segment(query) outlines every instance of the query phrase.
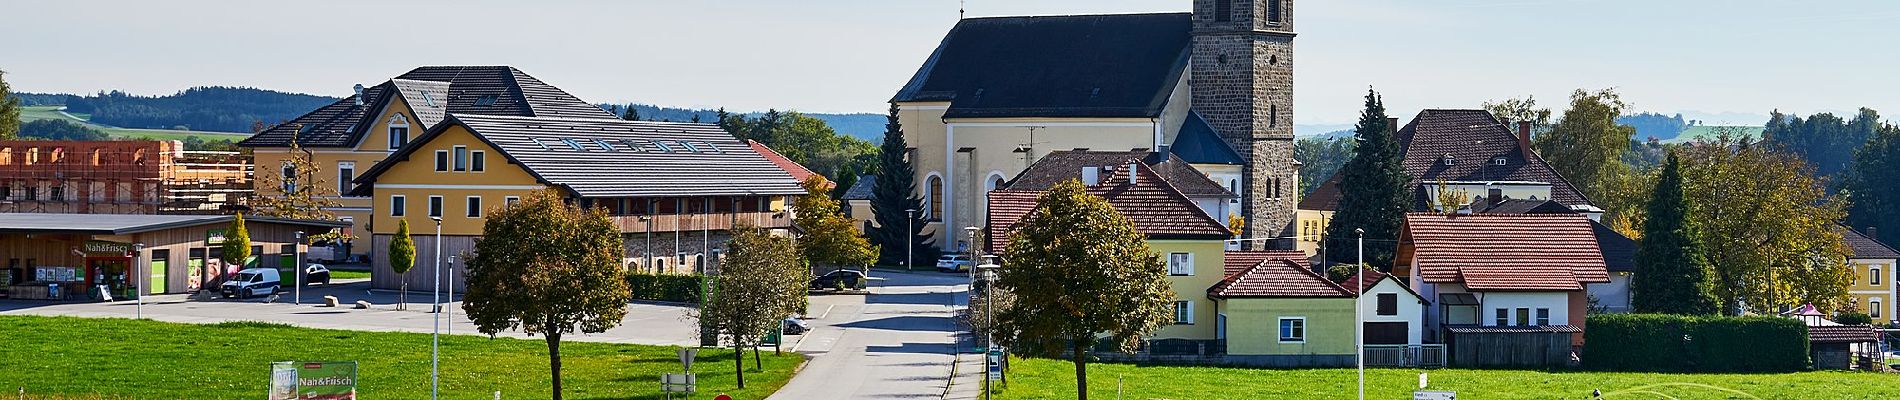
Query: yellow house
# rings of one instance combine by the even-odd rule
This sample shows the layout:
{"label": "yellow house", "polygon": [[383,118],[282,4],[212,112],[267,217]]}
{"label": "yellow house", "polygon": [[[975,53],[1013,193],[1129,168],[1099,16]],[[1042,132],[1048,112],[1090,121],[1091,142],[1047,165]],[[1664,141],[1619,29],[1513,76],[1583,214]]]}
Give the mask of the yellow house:
{"label": "yellow house", "polygon": [[1299,164],[1292,156],[1293,33],[1290,0],[1247,2],[1192,0],[1193,13],[1175,13],[973,18],[961,20],[892,99],[914,165],[917,195],[925,200],[926,228],[945,250],[958,250],[967,243],[958,233],[965,227],[981,225],[988,214],[986,196],[1046,156],[1060,150],[1149,151],[1178,156],[1237,197],[1227,200],[1226,212],[1212,218],[1224,226],[1230,214],[1245,218],[1245,235],[1268,247],[1290,248],[1293,216]]}
{"label": "yellow house", "polygon": [[1222,337],[1226,343],[1225,361],[1230,363],[1271,366],[1347,366],[1353,363],[1355,354],[1354,331],[1354,295],[1345,288],[1318,275],[1294,260],[1280,258],[1263,260],[1245,267],[1205,289],[1208,296],[1219,301],[1219,311],[1224,322]]}
{"label": "yellow house", "polygon": [[1840,229],[1851,253],[1849,263],[1853,269],[1855,277],[1848,291],[1850,299],[1859,310],[1868,314],[1876,325],[1885,325],[1895,321],[1896,303],[1895,305],[1896,286],[1893,280],[1897,260],[1900,260],[1900,253],[1876,239],[1871,228],[1867,233],[1843,227]]}
{"label": "yellow house", "polygon": [[[352,225],[344,231],[360,240],[373,230],[372,198],[352,195],[354,178],[451,115],[490,115],[600,119],[614,119],[614,115],[509,66],[421,66],[375,86],[356,85],[356,94],[269,128],[238,143],[253,150],[258,174],[323,187],[317,193],[328,193],[338,206],[327,210]],[[292,141],[318,166],[315,176],[297,176],[285,166],[292,157]],[[331,246],[339,259],[346,254],[360,259],[382,250],[363,241],[352,241]],[[257,187],[258,196],[282,195],[282,188]]]}
{"label": "yellow house", "polygon": [[[744,224],[771,229],[790,228],[789,196],[804,194],[803,188],[788,172],[714,124],[623,121],[616,119],[527,117],[453,114],[358,177],[351,195],[372,198],[372,247],[386,248],[397,228],[396,220],[408,220],[417,249],[417,266],[407,276],[412,287],[428,283],[435,260],[437,220],[444,254],[452,256],[469,251],[481,234],[486,216],[537,190],[552,189],[583,206],[604,208],[624,234],[628,269],[651,273],[714,273],[731,227]],[[392,288],[401,284],[384,254],[372,257],[373,287]],[[449,268],[459,273],[462,265],[455,263]]]}

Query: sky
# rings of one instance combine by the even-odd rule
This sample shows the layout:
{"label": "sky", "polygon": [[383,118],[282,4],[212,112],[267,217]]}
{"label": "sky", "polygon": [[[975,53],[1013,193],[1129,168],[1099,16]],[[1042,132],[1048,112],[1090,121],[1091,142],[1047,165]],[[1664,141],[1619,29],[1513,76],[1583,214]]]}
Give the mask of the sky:
{"label": "sky", "polygon": [[[114,89],[145,95],[169,94],[191,86],[226,85],[344,97],[355,83],[373,85],[419,65],[510,64],[591,102],[638,102],[665,106],[883,113],[890,98],[958,20],[958,0],[502,1],[96,1],[8,1],[7,40],[0,42],[0,66],[15,91],[86,93]],[[1890,47],[1900,35],[1900,1],[1643,0],[1305,0],[1295,4],[1295,123],[1349,124],[1355,121],[1368,86],[1381,92],[1392,115],[1408,119],[1423,108],[1471,108],[1487,101],[1533,95],[1541,104],[1561,111],[1572,89],[1615,87],[1637,111],[1676,113],[1717,123],[1758,124],[1771,109],[1794,113],[1847,112],[1864,106],[1900,114],[1899,53]],[[1187,11],[1192,0],[966,0],[969,17]]]}

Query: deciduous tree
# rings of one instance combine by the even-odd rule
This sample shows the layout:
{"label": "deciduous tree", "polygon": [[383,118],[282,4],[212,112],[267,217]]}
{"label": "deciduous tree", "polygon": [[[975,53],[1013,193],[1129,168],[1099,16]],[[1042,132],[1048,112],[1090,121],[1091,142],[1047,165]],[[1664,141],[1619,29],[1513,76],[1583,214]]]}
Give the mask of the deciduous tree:
{"label": "deciduous tree", "polygon": [[11,140],[17,137],[20,130],[20,100],[12,95],[10,88],[4,78],[6,72],[0,69],[0,140]]}
{"label": "deciduous tree", "polygon": [[407,286],[406,273],[413,268],[415,262],[416,250],[406,218],[400,218],[398,222],[397,231],[389,244],[388,255],[391,268],[399,277],[401,288],[399,292],[399,309],[406,309]]}
{"label": "deciduous tree", "polygon": [[[1369,89],[1365,99],[1365,108],[1355,129],[1355,136],[1358,140],[1353,157],[1344,167],[1339,186],[1341,194],[1337,210],[1327,228],[1326,237],[1336,241],[1359,237],[1354,229],[1364,229],[1365,237],[1377,240],[1397,240],[1405,212],[1411,208],[1411,195],[1405,188],[1410,179],[1402,166],[1403,157],[1399,144],[1387,119],[1385,109],[1378,93]],[[1369,246],[1365,253],[1366,263],[1388,271],[1396,249],[1387,246]],[[1329,252],[1329,259],[1341,263],[1357,263],[1356,252]]]}
{"label": "deciduous tree", "polygon": [[[321,220],[335,220],[336,216],[330,210],[341,206],[337,199],[340,195],[337,186],[323,176],[323,170],[310,151],[301,147],[293,139],[288,152],[289,157],[278,166],[260,166],[256,174],[254,187],[266,188],[250,198],[250,206],[256,214],[275,218]],[[347,241],[354,239],[338,229],[309,236],[312,241],[328,240]]]}
{"label": "deciduous tree", "polygon": [[806,292],[806,272],[798,260],[796,246],[790,238],[775,236],[754,227],[735,227],[729,247],[732,252],[724,259],[714,292],[696,313],[702,329],[717,329],[735,352],[735,370],[740,388],[745,386],[743,364],[744,348],[757,346],[766,334],[776,329],[784,318],[799,311],[798,304]]}
{"label": "deciduous tree", "polygon": [[1680,151],[1684,194],[1707,258],[1716,272],[1716,294],[1724,313],[1779,311],[1783,307],[1810,302],[1825,310],[1842,303],[1853,274],[1845,262],[1847,251],[1837,224],[1845,216],[1843,200],[1837,196],[1827,194],[1822,182],[1800,158],[1768,150],[1742,132],[1720,131],[1714,139],[1700,139]]}
{"label": "deciduous tree", "polygon": [[1552,112],[1549,108],[1538,106],[1534,96],[1526,96],[1522,98],[1511,98],[1500,101],[1482,103],[1481,107],[1495,116],[1503,120],[1515,122],[1526,121],[1531,122],[1536,129],[1541,129],[1549,126]]}
{"label": "deciduous tree", "polygon": [[1604,219],[1611,226],[1634,227],[1649,194],[1646,183],[1622,159],[1633,147],[1632,137],[1636,129],[1616,122],[1629,107],[1612,88],[1591,92],[1579,89],[1572,93],[1570,106],[1549,132],[1532,136],[1534,147],[1553,169],[1585,195],[1595,205],[1605,209]]}
{"label": "deciduous tree", "polygon": [[1303,164],[1300,169],[1300,191],[1303,196],[1311,193],[1336,173],[1354,156],[1354,141],[1346,137],[1309,137],[1296,140],[1294,148],[1294,157]]}
{"label": "deciduous tree", "polygon": [[922,198],[918,196],[915,181],[915,170],[908,156],[909,150],[897,115],[898,109],[893,103],[887,116],[887,124],[879,152],[879,166],[871,204],[877,225],[871,230],[872,240],[880,246],[882,263],[895,264],[908,259],[909,265],[919,265],[936,258],[932,237],[922,233],[928,223]]}
{"label": "deciduous tree", "polygon": [[492,335],[518,328],[527,333],[543,335],[548,346],[552,380],[552,399],[562,399],[560,341],[567,333],[601,333],[621,323],[631,296],[621,263],[624,252],[621,234],[602,209],[585,210],[565,201],[555,192],[549,190],[533,193],[514,205],[492,211],[484,223],[482,240],[478,240],[467,262],[467,291],[464,298],[464,311],[480,332]]}
{"label": "deciduous tree", "polygon": [[1079,399],[1087,399],[1086,359],[1099,334],[1106,334],[1122,352],[1135,351],[1140,338],[1173,321],[1172,304],[1176,297],[1169,286],[1165,264],[1148,247],[1145,236],[1104,198],[1088,194],[1080,181],[1072,180],[1056,185],[1039,197],[1036,207],[1009,233],[1010,241],[1004,252],[1008,265],[1002,271],[995,287],[1015,295],[1011,308],[997,311],[998,333],[1009,347],[1042,356],[1059,357],[1066,351],[1074,364]]}
{"label": "deciduous tree", "polygon": [[821,176],[813,176],[802,183],[809,194],[796,198],[793,205],[796,212],[794,223],[804,232],[797,244],[804,259],[814,267],[863,268],[875,262],[877,257],[877,248],[869,243],[859,232],[853,220],[842,215],[838,202],[826,192],[827,181]]}
{"label": "deciduous tree", "polygon": [[1667,158],[1647,207],[1645,223],[1636,256],[1635,276],[1631,280],[1632,306],[1636,312],[1690,315],[1713,315],[1719,311],[1714,291],[1713,269],[1705,257],[1701,240],[1689,215],[1689,207],[1684,197],[1678,158],[1672,153]]}

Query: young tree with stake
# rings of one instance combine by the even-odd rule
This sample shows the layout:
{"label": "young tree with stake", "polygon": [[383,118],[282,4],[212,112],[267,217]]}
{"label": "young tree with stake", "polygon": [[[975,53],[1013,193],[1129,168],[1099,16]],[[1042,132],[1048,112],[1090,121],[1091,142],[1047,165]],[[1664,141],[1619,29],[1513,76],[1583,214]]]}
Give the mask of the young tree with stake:
{"label": "young tree with stake", "polygon": [[405,219],[399,219],[397,231],[389,245],[389,257],[391,269],[399,275],[401,289],[399,293],[399,309],[406,309],[407,285],[406,272],[413,268],[415,261],[416,251],[414,242],[411,236],[409,225]]}

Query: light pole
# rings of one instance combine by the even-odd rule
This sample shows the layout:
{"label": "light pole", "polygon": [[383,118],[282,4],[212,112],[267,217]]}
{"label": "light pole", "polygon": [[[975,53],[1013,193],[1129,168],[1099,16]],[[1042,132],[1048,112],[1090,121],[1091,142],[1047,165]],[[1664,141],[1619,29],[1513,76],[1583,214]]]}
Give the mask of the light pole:
{"label": "light pole", "polygon": [[293,305],[301,305],[301,289],[304,285],[304,268],[301,261],[301,246],[304,240],[304,231],[295,231],[292,245],[293,255],[294,281],[295,285],[293,289]]}
{"label": "light pole", "polygon": [[431,216],[436,228],[435,239],[435,257],[436,261],[433,268],[434,288],[432,294],[433,310],[432,308],[433,322],[431,353],[431,399],[437,399],[439,395],[439,342],[441,315],[441,304],[440,300],[442,256],[441,250],[442,242],[441,234],[442,230],[442,220],[440,216]]}
{"label": "light pole", "polygon": [[915,236],[914,223],[917,210],[913,208],[905,210],[907,214],[906,222],[907,228],[905,232],[906,252],[906,258],[903,263],[908,273],[912,270],[911,266],[914,260],[914,242]]}
{"label": "light pole", "polygon": [[1361,228],[1355,228],[1355,232],[1358,236],[1357,247],[1358,265],[1354,265],[1356,281],[1355,285],[1358,289],[1355,299],[1355,346],[1356,352],[1355,356],[1358,373],[1358,398],[1361,400],[1365,399],[1364,385],[1365,381],[1364,372],[1363,313],[1363,302],[1364,280],[1362,275],[1365,271],[1363,247],[1365,231]]}
{"label": "light pole", "polygon": [[968,257],[967,261],[971,263],[972,267],[969,272],[969,278],[973,284],[976,276],[976,272],[974,267],[977,253],[976,240],[980,228],[973,226],[963,228],[967,232],[968,242]]}
{"label": "light pole", "polygon": [[133,272],[128,275],[133,277],[135,286],[135,297],[137,304],[135,307],[135,319],[142,319],[142,311],[143,297],[146,293],[145,285],[144,281],[149,279],[148,274],[140,274],[136,272],[142,267],[150,264],[145,261],[144,243],[134,243],[134,265],[129,269]]}
{"label": "light pole", "polygon": [[442,310],[447,313],[447,319],[450,321],[446,329],[449,334],[453,335],[453,308],[452,304],[454,301],[453,289],[454,285],[454,266],[459,259],[458,256],[452,255],[448,257],[447,269],[446,271],[448,282],[447,304]]}
{"label": "light pole", "polygon": [[[640,221],[645,223],[645,240],[642,254],[646,259],[643,264],[654,274],[660,273],[653,264],[654,258],[652,252],[653,219],[649,216],[644,215],[639,217]],[[649,200],[647,210],[652,210],[651,203]]]}

